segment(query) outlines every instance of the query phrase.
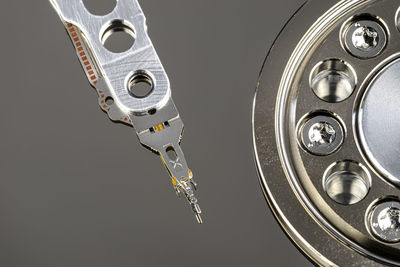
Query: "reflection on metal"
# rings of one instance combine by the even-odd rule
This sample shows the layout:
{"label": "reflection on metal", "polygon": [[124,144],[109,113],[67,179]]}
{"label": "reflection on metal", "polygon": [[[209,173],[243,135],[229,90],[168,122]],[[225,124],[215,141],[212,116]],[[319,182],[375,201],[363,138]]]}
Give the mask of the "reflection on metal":
{"label": "reflection on metal", "polygon": [[311,83],[310,86],[313,90],[316,95],[322,100],[333,103],[341,102],[345,100],[352,95],[357,83],[357,80],[355,72],[353,68],[343,61],[338,59],[330,59],[322,62],[317,65],[312,73],[312,75],[310,78]]}
{"label": "reflection on metal", "polygon": [[375,206],[371,212],[369,219],[369,223],[372,231],[375,236],[385,242],[393,243],[400,242],[400,202],[397,200],[384,200]]}
{"label": "reflection on metal", "polygon": [[346,29],[344,33],[344,41],[345,45],[348,50],[353,56],[358,57],[362,59],[366,59],[374,57],[380,54],[386,46],[387,42],[387,35],[383,25],[375,17],[367,15],[361,15],[352,20],[350,24]]}
{"label": "reflection on metal", "polygon": [[299,137],[301,144],[305,150],[313,154],[323,156],[329,155],[335,152],[340,148],[344,141],[345,136],[345,132],[341,123],[331,114],[322,111],[318,111],[306,116],[305,118],[301,120],[299,127]]}
{"label": "reflection on metal", "polygon": [[279,222],[298,247],[315,263],[326,266],[369,266],[400,265],[400,170],[398,162],[400,155],[400,125],[397,116],[400,112],[398,85],[400,81],[400,2],[396,0],[310,0],[297,12],[282,32],[269,52],[258,84],[253,113],[253,135],[256,160],[262,186],[267,199]]}
{"label": "reflection on metal", "polygon": [[[145,18],[137,0],[117,0],[115,8],[108,14],[96,15],[89,12],[82,0],[50,0],[64,24],[76,50],[79,59],[91,85],[96,88],[99,96],[99,104],[102,110],[107,113],[111,120],[133,126],[140,141],[143,145],[161,156],[162,161],[171,177],[174,188],[178,194],[182,193],[187,199],[199,223],[202,223],[201,212],[197,199],[194,194],[195,184],[192,173],[188,166],[180,146],[183,130],[183,123],[172,99],[169,80],[147,33],[147,28]],[[113,49],[107,46],[107,40],[116,33],[126,33],[132,42],[127,45]],[[176,158],[171,161],[166,152],[171,149],[175,150]],[[137,89],[142,85],[144,89]]]}

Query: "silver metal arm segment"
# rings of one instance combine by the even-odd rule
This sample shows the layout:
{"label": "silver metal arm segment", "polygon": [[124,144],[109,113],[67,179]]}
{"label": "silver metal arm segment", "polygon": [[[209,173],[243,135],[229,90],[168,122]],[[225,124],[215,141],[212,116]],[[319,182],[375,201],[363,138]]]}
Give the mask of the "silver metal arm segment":
{"label": "silver metal arm segment", "polygon": [[[50,0],[63,22],[76,50],[78,57],[90,83],[97,91],[99,95],[99,104],[102,110],[107,113],[111,120],[133,126],[142,145],[159,154],[171,177],[174,188],[178,194],[183,193],[189,202],[199,223],[202,223],[201,211],[194,193],[196,187],[191,170],[188,167],[180,145],[184,126],[176,107],[172,100],[169,80],[147,33],[147,28],[143,12],[137,0],[117,0],[116,6],[112,12],[104,16],[93,15],[86,8],[82,0]],[[126,31],[135,37],[135,41],[132,47],[126,51],[119,53],[111,52],[103,46],[107,36],[116,31]],[[147,83],[151,88],[151,92],[144,97],[138,97],[132,93],[132,87],[141,82]]]}

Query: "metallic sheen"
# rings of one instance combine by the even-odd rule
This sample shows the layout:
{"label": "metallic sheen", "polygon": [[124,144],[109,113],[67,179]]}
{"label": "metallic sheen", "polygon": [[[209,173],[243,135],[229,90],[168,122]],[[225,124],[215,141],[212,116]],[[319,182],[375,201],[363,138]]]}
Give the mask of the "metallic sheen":
{"label": "metallic sheen", "polygon": [[351,54],[362,59],[366,59],[374,57],[378,55],[383,51],[387,44],[387,35],[385,30],[379,22],[371,20],[360,19],[356,19],[348,28],[345,34],[345,43],[346,47]]}
{"label": "metallic sheen", "polygon": [[[171,177],[174,188],[178,194],[183,193],[190,205],[199,223],[202,223],[201,210],[194,192],[196,185],[194,181],[192,172],[189,168],[180,145],[184,126],[177,109],[171,97],[171,92],[169,80],[148,35],[145,16],[137,0],[116,0],[116,6],[110,13],[103,16],[91,14],[86,8],[82,0],[50,0],[63,22],[74,45],[79,59],[91,85],[95,87],[99,95],[99,104],[103,111],[107,113],[111,120],[133,126],[140,141],[146,147],[160,155],[163,163]],[[125,51],[118,53],[112,52],[104,47],[105,38],[117,31],[124,31],[135,37],[134,44]],[[151,88],[150,93],[141,97],[134,96],[131,88],[137,82],[146,82]]]}
{"label": "metallic sheen", "polygon": [[299,138],[301,139],[301,143],[305,150],[313,154],[322,156],[331,154],[338,150],[343,143],[344,142],[345,134],[343,127],[339,121],[332,116],[322,113],[316,113],[318,114],[312,115],[303,122],[299,130]]}
{"label": "metallic sheen", "polygon": [[400,186],[400,121],[396,117],[399,113],[399,102],[394,100],[400,99],[400,92],[399,88],[400,80],[400,59],[397,59],[379,72],[373,79],[363,95],[358,115],[358,129],[360,133],[360,140],[367,157],[378,172],[395,185]]}
{"label": "metallic sheen", "polygon": [[400,242],[400,202],[395,200],[389,200],[379,203],[372,211],[370,217],[370,221],[371,229],[374,235],[379,239],[385,242],[393,243]]}
{"label": "metallic sheen", "polygon": [[[400,4],[398,0],[311,0],[306,2],[286,25],[269,52],[258,81],[253,112],[253,132],[255,155],[262,188],[274,215],[293,242],[315,263],[322,266],[400,266],[400,242],[390,243],[377,239],[370,229],[366,216],[374,204],[389,197],[399,199],[400,191],[381,174],[370,159],[359,136],[358,125],[360,107],[367,88],[371,83],[386,67],[399,58],[400,34],[396,21]],[[324,111],[339,117],[345,131],[345,139],[339,150],[329,155],[317,155],[306,150],[303,145],[299,145],[299,125],[309,114]],[[344,47],[344,33],[358,18],[382,22],[382,28],[387,35],[387,41],[377,55],[360,58]],[[367,120],[398,121],[400,106],[395,95],[385,96],[387,90],[400,84],[397,79],[389,79],[385,82],[393,85],[386,90],[381,90],[382,97],[375,98],[383,112],[370,113]],[[379,153],[393,153],[398,147],[395,131],[387,124],[375,124],[371,123],[375,133],[372,143],[386,142]],[[336,90],[338,77],[345,77],[354,70],[355,83],[345,85],[346,90]],[[335,63],[344,62],[344,66],[351,66],[352,71],[339,75]],[[319,79],[324,82],[321,86],[311,81],[320,74],[319,68],[327,79]],[[321,62],[334,62],[320,68]],[[377,142],[379,131],[383,135]],[[323,72],[335,74],[326,76]],[[324,139],[331,140],[331,135]]]}

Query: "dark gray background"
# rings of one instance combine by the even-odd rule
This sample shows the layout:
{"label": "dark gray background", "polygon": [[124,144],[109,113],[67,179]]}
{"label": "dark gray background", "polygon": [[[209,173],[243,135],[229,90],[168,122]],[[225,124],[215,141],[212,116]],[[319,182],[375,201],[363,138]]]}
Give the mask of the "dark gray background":
{"label": "dark gray background", "polygon": [[[204,212],[205,225],[199,226],[186,202],[176,198],[169,178],[158,157],[140,146],[133,130],[123,125],[111,123],[97,105],[97,95],[88,83],[60,21],[47,0],[35,1],[4,1],[0,4],[2,28],[0,68],[1,72],[0,191],[0,267],[35,266],[41,267],[88,266],[104,267],[151,266],[310,266],[307,260],[300,254],[283,233],[270,212],[259,186],[253,158],[251,134],[251,106],[257,77],[268,48],[291,15],[304,0],[204,0],[200,1],[186,0],[140,0],[147,17],[150,35],[171,80],[174,99],[184,120],[186,128],[183,144],[184,152],[199,184],[198,196]],[[107,1],[98,1],[99,7]]]}

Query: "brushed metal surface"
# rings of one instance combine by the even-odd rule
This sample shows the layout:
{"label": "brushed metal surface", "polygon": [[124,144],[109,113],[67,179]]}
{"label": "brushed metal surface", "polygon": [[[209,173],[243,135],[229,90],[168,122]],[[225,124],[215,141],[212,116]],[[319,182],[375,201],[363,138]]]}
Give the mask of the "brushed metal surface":
{"label": "brushed metal surface", "polygon": [[398,101],[394,101],[400,98],[400,92],[399,88],[400,80],[400,59],[397,59],[382,69],[373,79],[366,90],[362,98],[360,106],[358,124],[361,144],[365,150],[367,158],[371,161],[376,170],[380,173],[392,183],[400,187],[400,166],[399,162],[400,154],[400,120],[397,119],[400,110]]}
{"label": "brushed metal surface", "polygon": [[[102,66],[103,76],[106,77],[111,87],[114,88],[116,100],[122,105],[121,109],[128,109],[138,113],[143,113],[154,108],[159,108],[165,105],[169,98],[171,93],[169,80],[147,33],[147,27],[144,14],[137,0],[117,0],[117,4],[112,12],[104,16],[92,15],[86,8],[82,0],[51,0],[55,8],[64,21],[77,25],[89,42],[99,65]],[[133,30],[136,36],[134,44],[131,48],[124,52],[120,53],[114,53],[105,49],[102,43],[102,36],[116,17]],[[154,83],[154,88],[152,94],[145,98],[137,98],[133,97],[128,93],[127,86],[127,80],[132,72],[143,69],[151,71],[155,78]]]}

